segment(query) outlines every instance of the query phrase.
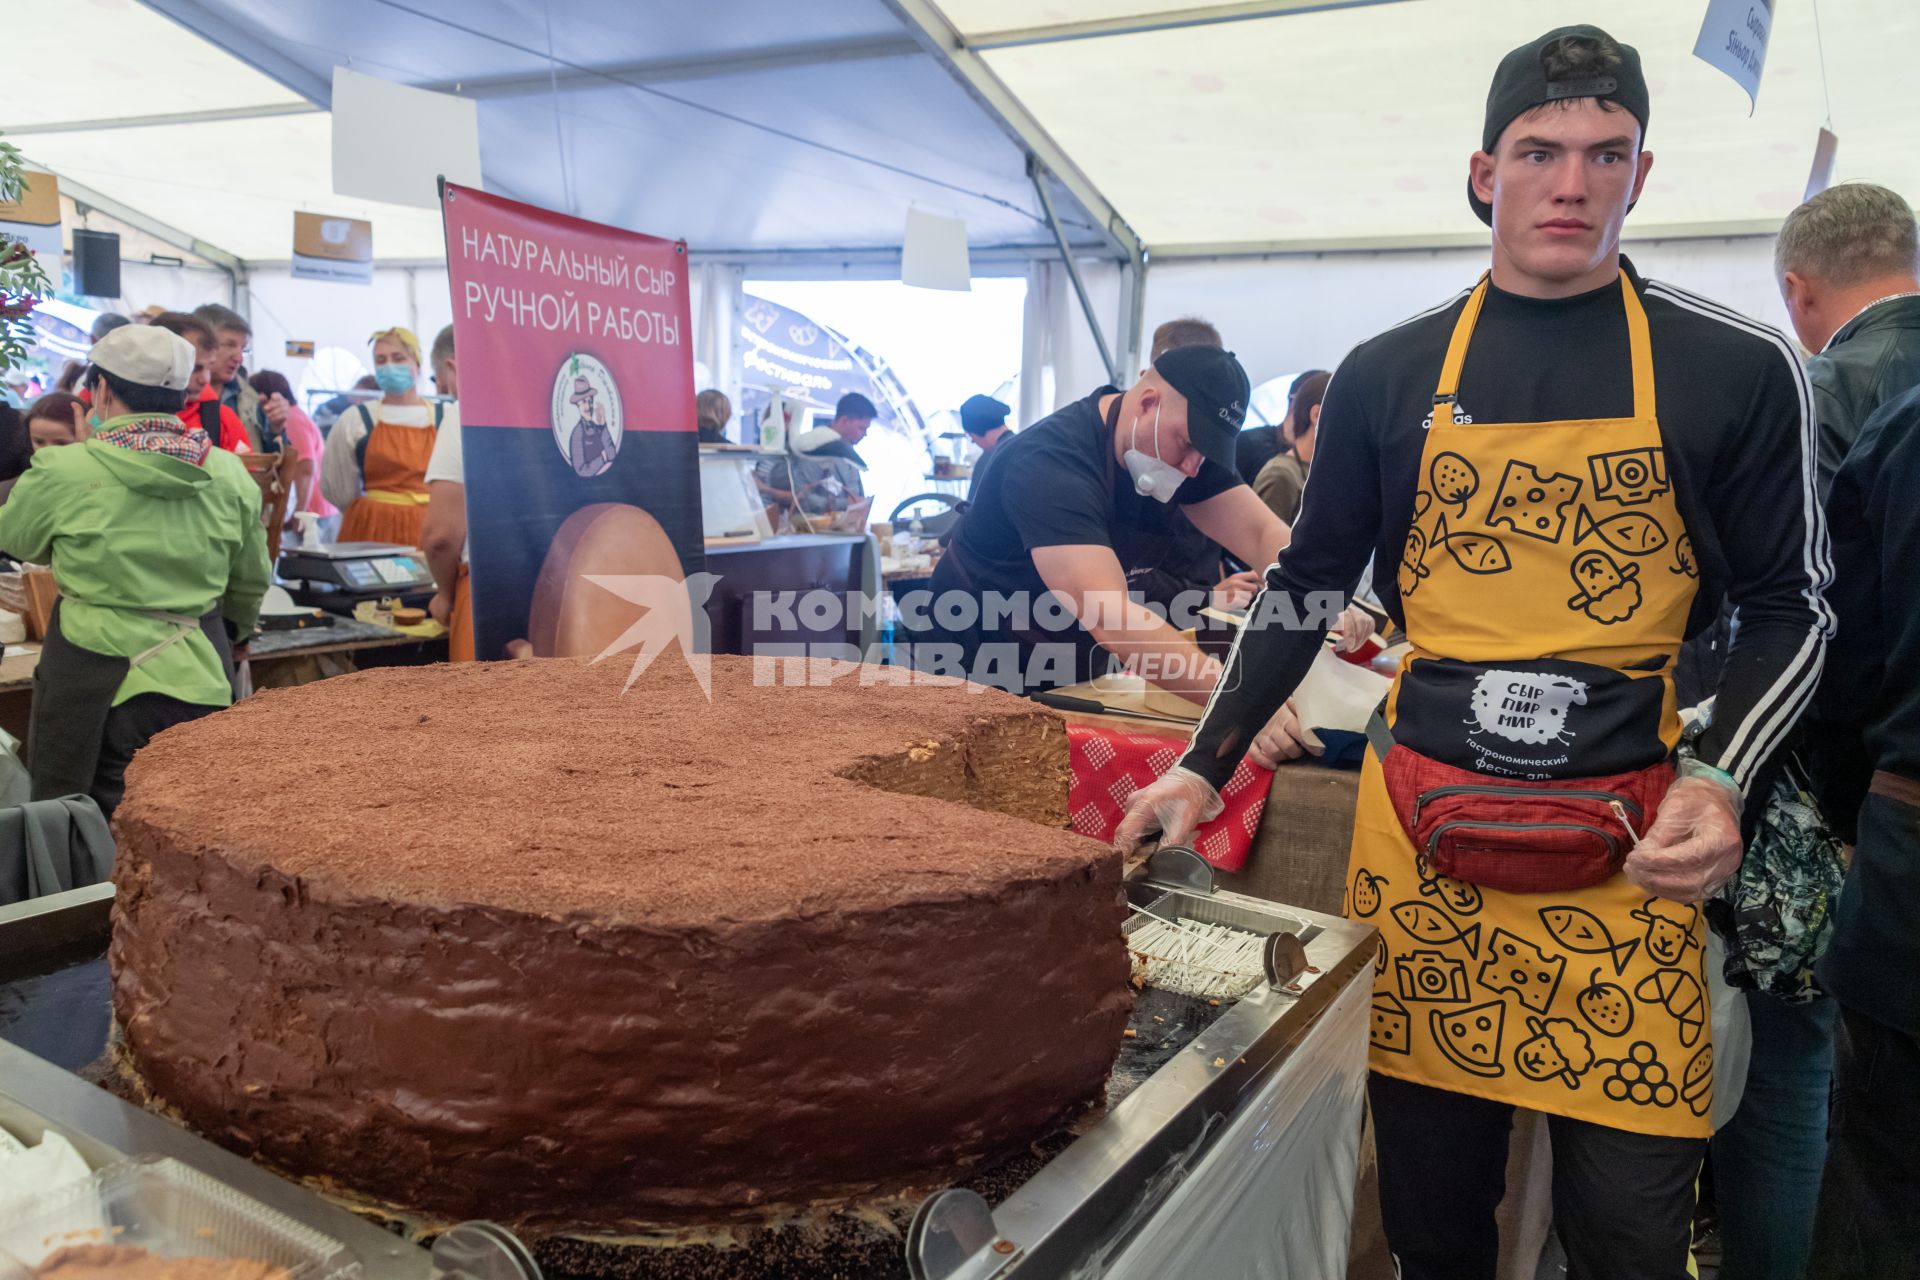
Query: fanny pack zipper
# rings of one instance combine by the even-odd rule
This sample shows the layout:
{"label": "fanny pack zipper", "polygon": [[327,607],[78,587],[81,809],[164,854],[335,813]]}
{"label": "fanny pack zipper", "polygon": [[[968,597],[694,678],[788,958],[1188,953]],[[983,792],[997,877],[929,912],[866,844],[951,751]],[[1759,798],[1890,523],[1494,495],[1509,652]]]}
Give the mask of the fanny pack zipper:
{"label": "fanny pack zipper", "polygon": [[[1529,799],[1552,798],[1556,797],[1591,800],[1609,804],[1618,803],[1631,812],[1633,817],[1639,818],[1642,812],[1639,804],[1616,793],[1596,790],[1575,790],[1552,788],[1533,789],[1471,784],[1451,784],[1430,789],[1416,795],[1411,822],[1417,823],[1422,809],[1429,801],[1451,795],[1521,795]],[[1623,826],[1629,825],[1623,819]]]}
{"label": "fanny pack zipper", "polygon": [[1495,827],[1508,831],[1585,831],[1599,836],[1607,843],[1610,853],[1615,855],[1619,853],[1620,842],[1617,836],[1601,828],[1583,823],[1514,823],[1457,819],[1443,823],[1433,831],[1428,840],[1428,855],[1437,853],[1441,839],[1449,831],[1460,827],[1483,828]]}

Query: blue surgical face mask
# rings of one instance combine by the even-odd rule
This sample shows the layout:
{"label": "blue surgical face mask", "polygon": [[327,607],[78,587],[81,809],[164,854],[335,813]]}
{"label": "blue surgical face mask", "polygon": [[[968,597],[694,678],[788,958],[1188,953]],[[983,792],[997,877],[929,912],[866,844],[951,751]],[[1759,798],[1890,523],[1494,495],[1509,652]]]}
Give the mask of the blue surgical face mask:
{"label": "blue surgical face mask", "polygon": [[376,366],[374,376],[381,390],[388,394],[402,394],[413,389],[416,382],[416,377],[413,367],[395,362]]}
{"label": "blue surgical face mask", "polygon": [[1124,463],[1134,482],[1137,494],[1150,497],[1164,504],[1171,502],[1177,490],[1188,477],[1185,472],[1158,457],[1158,433],[1160,410],[1157,404],[1154,425],[1154,454],[1147,454],[1137,448],[1137,414],[1132,427],[1129,446],[1124,455]]}

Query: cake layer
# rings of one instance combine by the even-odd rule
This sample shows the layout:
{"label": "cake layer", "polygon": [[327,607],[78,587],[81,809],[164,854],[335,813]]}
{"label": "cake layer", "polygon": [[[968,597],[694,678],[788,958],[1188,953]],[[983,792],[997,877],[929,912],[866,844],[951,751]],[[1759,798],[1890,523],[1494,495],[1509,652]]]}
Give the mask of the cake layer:
{"label": "cake layer", "polygon": [[676,660],[658,662],[626,693],[624,663],[531,662],[369,672],[260,696],[162,735],[134,761],[120,812],[113,990],[128,1049],[146,1082],[204,1133],[281,1167],[439,1218],[491,1217],[528,1229],[611,1233],[733,1220],[941,1182],[956,1168],[1018,1148],[1100,1093],[1129,1005],[1118,859],[1065,829],[1066,741],[1061,721],[1023,701],[953,683],[761,687],[747,659],[714,659],[710,703]]}

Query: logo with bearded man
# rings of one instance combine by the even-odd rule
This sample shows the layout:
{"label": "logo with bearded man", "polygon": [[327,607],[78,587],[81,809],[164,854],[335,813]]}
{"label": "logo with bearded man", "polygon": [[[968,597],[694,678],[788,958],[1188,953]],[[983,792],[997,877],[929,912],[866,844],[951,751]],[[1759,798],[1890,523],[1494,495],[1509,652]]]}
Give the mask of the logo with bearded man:
{"label": "logo with bearded man", "polygon": [[574,472],[585,479],[600,475],[610,469],[619,450],[623,427],[622,400],[613,376],[603,363],[591,355],[576,352],[563,361],[554,380],[551,399],[551,421],[556,444]]}

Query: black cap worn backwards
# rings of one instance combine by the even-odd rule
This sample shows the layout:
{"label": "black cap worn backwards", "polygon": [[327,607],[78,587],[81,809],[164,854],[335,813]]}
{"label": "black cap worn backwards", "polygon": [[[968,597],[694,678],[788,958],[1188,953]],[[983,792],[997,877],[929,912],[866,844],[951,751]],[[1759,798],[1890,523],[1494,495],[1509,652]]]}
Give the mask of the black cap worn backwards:
{"label": "black cap worn backwards", "polygon": [[1250,380],[1234,354],[1219,347],[1199,345],[1172,349],[1154,362],[1153,369],[1188,402],[1187,420],[1190,443],[1207,459],[1234,472],[1237,437],[1243,424],[1250,393]]}
{"label": "black cap worn backwards", "polygon": [[[1649,95],[1637,49],[1614,41],[1605,31],[1587,24],[1558,28],[1508,53],[1499,63],[1488,94],[1481,150],[1491,152],[1505,128],[1524,113],[1554,101],[1593,97],[1618,104],[1638,120],[1644,139],[1649,113]],[[1548,79],[1546,53],[1551,44],[1568,37],[1597,40],[1620,50],[1620,66],[1611,73],[1557,81]],[[1492,207],[1477,196],[1469,178],[1468,199],[1480,221],[1492,225]]]}
{"label": "black cap worn backwards", "polygon": [[840,397],[835,408],[835,419],[842,418],[872,420],[879,416],[873,402],[865,395],[855,392],[850,392]]}
{"label": "black cap worn backwards", "polygon": [[1004,424],[1010,412],[1008,405],[984,394],[977,394],[968,398],[960,408],[959,413],[963,429],[971,435],[981,436]]}

